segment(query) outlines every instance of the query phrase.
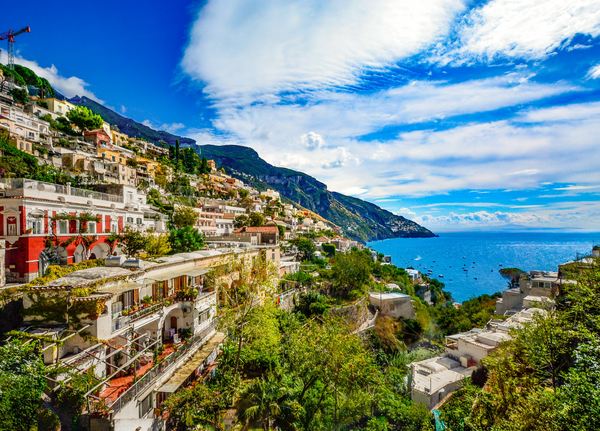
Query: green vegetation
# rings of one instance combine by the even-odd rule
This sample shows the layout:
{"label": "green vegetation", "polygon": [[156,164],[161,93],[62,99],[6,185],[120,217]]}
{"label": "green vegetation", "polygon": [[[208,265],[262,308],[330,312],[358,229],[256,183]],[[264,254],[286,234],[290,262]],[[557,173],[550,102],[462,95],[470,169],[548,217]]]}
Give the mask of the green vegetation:
{"label": "green vegetation", "polygon": [[66,114],[68,119],[79,128],[82,132],[85,130],[92,130],[101,128],[103,124],[103,119],[98,115],[93,113],[92,111],[85,107],[79,106],[71,110]]}
{"label": "green vegetation", "polygon": [[454,430],[524,430],[581,431],[595,428],[600,421],[600,370],[600,307],[600,261],[596,258],[590,263],[577,262],[565,270],[565,277],[577,283],[565,283],[555,311],[535,314],[534,320],[513,331],[513,339],[506,342],[494,353],[482,361],[486,376],[484,389],[479,385],[467,385],[453,396],[441,409],[443,421]]}
{"label": "green vegetation", "polygon": [[198,232],[198,230],[190,226],[183,226],[185,227],[169,231],[169,239],[173,253],[190,252],[200,250],[204,245],[205,240],[204,235]]}
{"label": "green vegetation", "polygon": [[200,215],[193,208],[185,206],[179,206],[175,211],[173,215],[173,223],[176,228],[181,228],[185,226],[189,226],[194,227]]}

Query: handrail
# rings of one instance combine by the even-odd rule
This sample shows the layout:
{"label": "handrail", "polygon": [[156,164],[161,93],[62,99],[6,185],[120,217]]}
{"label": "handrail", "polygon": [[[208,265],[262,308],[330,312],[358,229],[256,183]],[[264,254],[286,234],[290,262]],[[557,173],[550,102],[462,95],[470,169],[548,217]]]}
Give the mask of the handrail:
{"label": "handrail", "polygon": [[169,370],[176,362],[180,358],[190,350],[194,346],[203,342],[205,337],[218,325],[218,319],[214,319],[208,327],[203,330],[200,334],[194,336],[186,343],[176,351],[167,356],[157,365],[145,374],[125,392],[118,397],[109,407],[113,410],[113,414],[117,413],[126,405],[151,384],[155,382],[158,378]]}

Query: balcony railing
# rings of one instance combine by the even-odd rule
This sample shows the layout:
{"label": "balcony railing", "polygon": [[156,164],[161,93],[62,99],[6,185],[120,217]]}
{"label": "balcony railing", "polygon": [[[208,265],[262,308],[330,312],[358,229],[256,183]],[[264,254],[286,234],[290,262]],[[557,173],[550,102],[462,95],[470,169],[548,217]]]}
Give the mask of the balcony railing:
{"label": "balcony railing", "polygon": [[209,326],[200,333],[192,337],[182,346],[179,349],[163,359],[160,363],[145,374],[132,386],[112,403],[108,406],[113,410],[113,414],[117,414],[121,409],[133,400],[144,390],[150,385],[156,382],[158,378],[170,370],[180,358],[190,351],[195,346],[204,343],[206,336],[214,329],[218,323],[218,319],[214,319]]}
{"label": "balcony railing", "polygon": [[0,184],[3,184],[5,190],[15,190],[20,189],[37,190],[49,193],[64,194],[74,196],[101,200],[111,202],[123,203],[124,201],[123,196],[106,194],[101,192],[70,187],[63,185],[44,182],[27,179],[8,179],[0,179]]}
{"label": "balcony railing", "polygon": [[174,301],[175,297],[174,296],[166,298],[161,301],[157,303],[138,310],[129,314],[125,316],[121,315],[113,317],[112,322],[112,330],[113,332],[123,328],[142,318],[159,311],[163,308],[164,304],[168,301]]}

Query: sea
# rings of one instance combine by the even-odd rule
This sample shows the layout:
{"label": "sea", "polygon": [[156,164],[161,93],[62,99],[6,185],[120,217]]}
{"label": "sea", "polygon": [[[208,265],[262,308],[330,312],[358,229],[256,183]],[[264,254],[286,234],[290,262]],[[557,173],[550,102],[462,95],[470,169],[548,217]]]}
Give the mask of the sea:
{"label": "sea", "polygon": [[404,268],[411,267],[444,283],[445,289],[451,292],[455,301],[461,302],[482,294],[492,294],[507,288],[507,280],[498,273],[501,268],[516,267],[528,272],[532,270],[557,271],[557,265],[576,259],[578,256],[591,254],[593,245],[600,245],[600,232],[526,231],[481,232],[463,232],[437,233],[440,237],[432,238],[401,238],[370,242],[368,246],[380,253],[391,256],[393,265]]}

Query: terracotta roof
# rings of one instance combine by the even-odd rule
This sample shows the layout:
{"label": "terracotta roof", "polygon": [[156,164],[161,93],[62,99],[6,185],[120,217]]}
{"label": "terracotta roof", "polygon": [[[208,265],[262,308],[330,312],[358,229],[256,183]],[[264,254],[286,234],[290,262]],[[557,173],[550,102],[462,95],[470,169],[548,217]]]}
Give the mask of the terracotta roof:
{"label": "terracotta roof", "polygon": [[245,232],[250,233],[278,233],[279,230],[278,230],[277,226],[273,226],[253,227],[249,227],[245,226],[243,227],[238,229],[233,232],[236,233],[241,233]]}

